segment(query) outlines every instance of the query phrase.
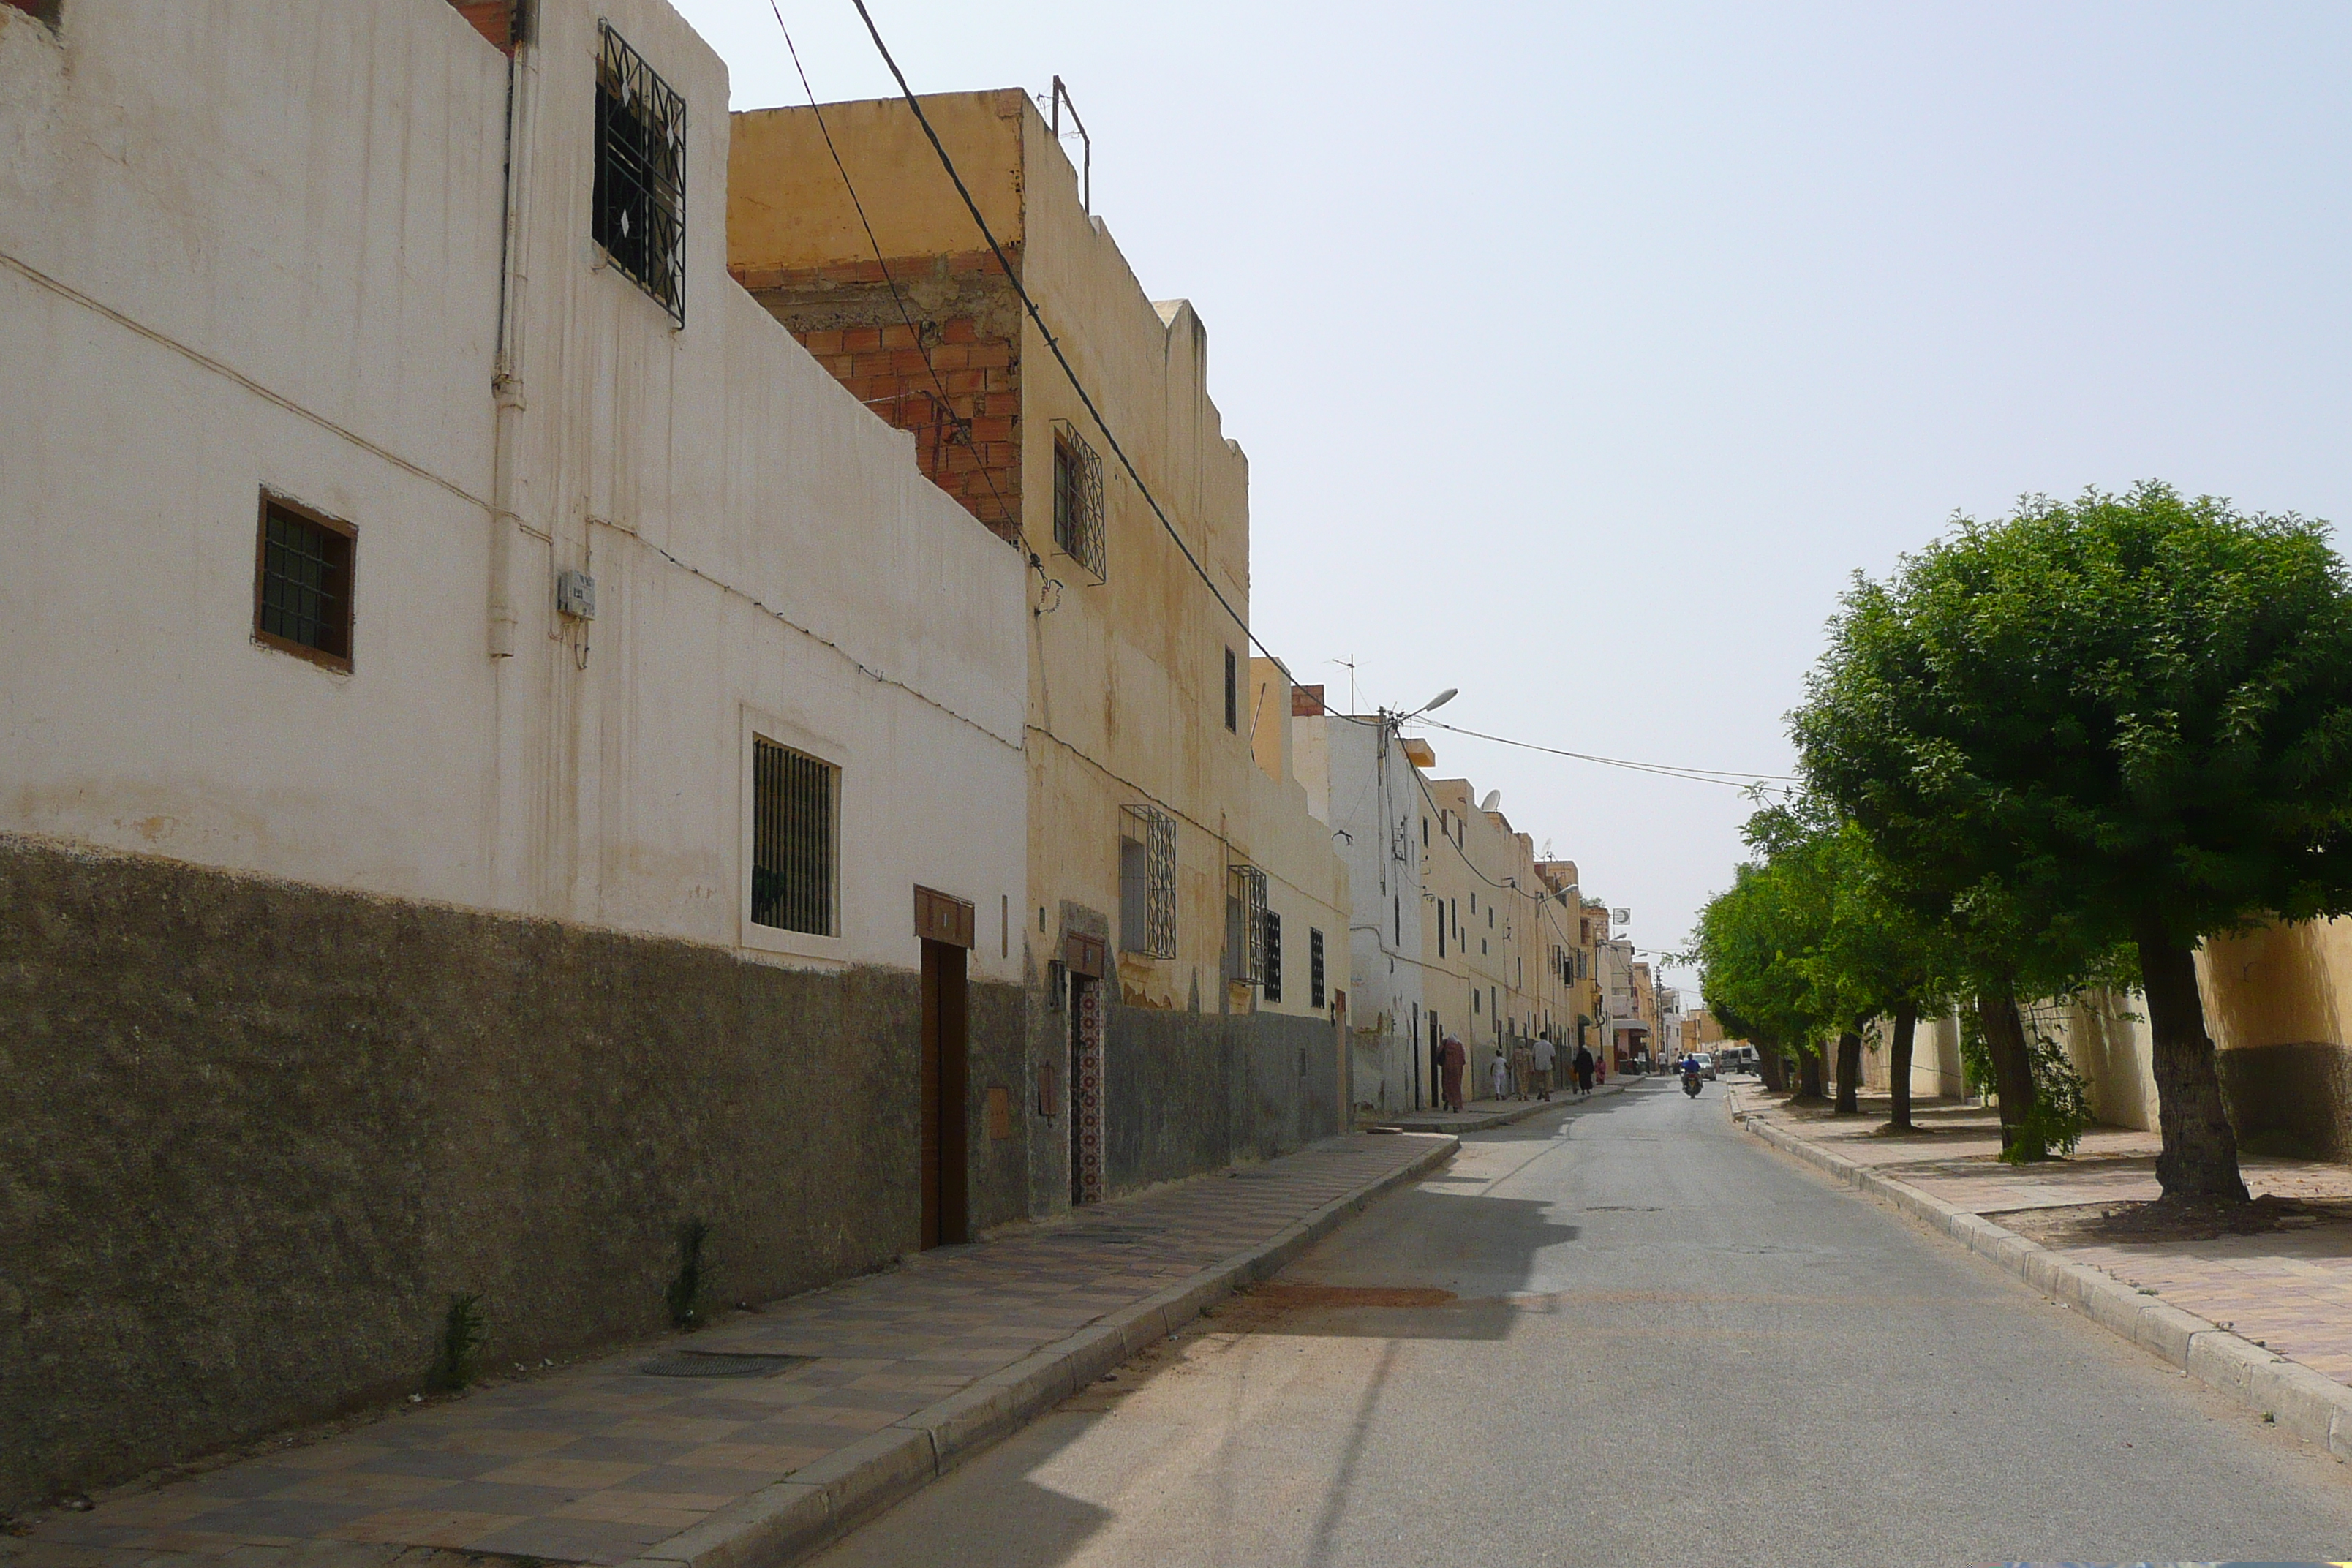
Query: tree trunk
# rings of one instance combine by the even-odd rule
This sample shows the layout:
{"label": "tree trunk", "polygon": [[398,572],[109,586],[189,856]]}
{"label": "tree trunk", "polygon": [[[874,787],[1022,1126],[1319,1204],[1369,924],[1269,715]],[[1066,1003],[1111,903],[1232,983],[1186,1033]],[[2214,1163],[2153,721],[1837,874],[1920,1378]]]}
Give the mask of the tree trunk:
{"label": "tree trunk", "polygon": [[1895,1016],[1889,1051],[1889,1070],[1891,1106],[1889,1127],[1911,1130],[1911,1078],[1917,1013],[1917,1003],[1906,999],[1898,1005]]}
{"label": "tree trunk", "polygon": [[1768,1045],[1759,1048],[1758,1062],[1759,1073],[1766,1090],[1775,1093],[1781,1092],[1786,1086],[1785,1063],[1780,1052],[1776,1047]]}
{"label": "tree trunk", "polygon": [[1839,1037],[1835,1091],[1835,1110],[1842,1114],[1858,1113],[1858,1089],[1862,1074],[1863,1037],[1857,1031],[1849,1030]]}
{"label": "tree trunk", "polygon": [[1820,1051],[1815,1049],[1801,1056],[1799,1059],[1799,1099],[1821,1100],[1824,1097],[1823,1062]]}
{"label": "tree trunk", "polygon": [[2137,941],[2149,1026],[2162,1139],[2156,1172],[2167,1199],[2215,1199],[2242,1203],[2249,1199],[2239,1167],[2236,1142],[2221,1098],[2212,1042],[2205,1026],[2191,949],[2169,940],[2160,919],[2141,921]]}
{"label": "tree trunk", "polygon": [[[2017,1152],[2021,1130],[2035,1099],[2030,1057],[2011,989],[2007,984],[1979,990],[1977,1000],[1979,1024],[1993,1065],[2004,1153]],[[2027,1157],[2039,1157],[2038,1151],[2024,1151]]]}

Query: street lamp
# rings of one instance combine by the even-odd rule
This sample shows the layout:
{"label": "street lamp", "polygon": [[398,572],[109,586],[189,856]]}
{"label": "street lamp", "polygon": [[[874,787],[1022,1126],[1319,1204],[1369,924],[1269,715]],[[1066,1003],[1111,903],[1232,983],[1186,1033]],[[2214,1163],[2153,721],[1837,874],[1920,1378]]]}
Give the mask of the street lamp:
{"label": "street lamp", "polygon": [[1397,717],[1400,721],[1415,717],[1444,706],[1458,695],[1458,688],[1448,688],[1418,708]]}

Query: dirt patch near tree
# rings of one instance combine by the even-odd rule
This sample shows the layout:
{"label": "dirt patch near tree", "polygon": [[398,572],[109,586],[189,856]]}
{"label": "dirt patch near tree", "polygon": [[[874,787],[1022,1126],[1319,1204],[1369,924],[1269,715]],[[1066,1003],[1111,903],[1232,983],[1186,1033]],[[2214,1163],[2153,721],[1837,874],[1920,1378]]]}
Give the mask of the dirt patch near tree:
{"label": "dirt patch near tree", "polygon": [[2293,1200],[2266,1195],[2243,1205],[2204,1203],[2126,1202],[2006,1211],[1983,1216],[2044,1246],[2123,1245],[2210,1240],[2227,1236],[2352,1225],[2352,1200]]}

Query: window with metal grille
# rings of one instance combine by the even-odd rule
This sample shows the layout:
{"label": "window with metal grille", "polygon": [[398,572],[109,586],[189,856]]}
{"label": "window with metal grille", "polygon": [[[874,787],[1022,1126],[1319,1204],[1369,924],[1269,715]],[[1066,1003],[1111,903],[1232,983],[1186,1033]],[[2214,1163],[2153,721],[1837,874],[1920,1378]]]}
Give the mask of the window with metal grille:
{"label": "window with metal grille", "polygon": [[1130,805],[1120,808],[1120,950],[1153,957],[1172,959],[1176,954],[1177,867],[1175,822],[1169,814],[1149,805]]}
{"label": "window with metal grille", "polygon": [[607,23],[601,22],[595,120],[597,151],[592,207],[592,236],[613,263],[666,308],[680,327],[685,316],[683,230],[686,208],[686,103]]}
{"label": "window with metal grille", "polygon": [[1267,1002],[1281,1001],[1283,978],[1282,929],[1281,917],[1277,912],[1268,910],[1265,916],[1263,994]]}
{"label": "window with metal grille", "polygon": [[1244,864],[1228,867],[1227,926],[1227,978],[1250,984],[1263,984],[1267,885],[1264,869]]}
{"label": "window with metal grille", "polygon": [[1098,457],[1067,420],[1055,420],[1054,531],[1056,546],[1098,580],[1107,578],[1102,468]]}
{"label": "window with metal grille", "polygon": [[267,492],[261,496],[257,546],[254,639],[260,643],[344,671],[352,668],[354,531],[351,526]]}
{"label": "window with metal grille", "polygon": [[1322,930],[1310,928],[1309,960],[1310,1006],[1319,1009],[1326,1005],[1325,938]]}
{"label": "window with metal grille", "polygon": [[1237,658],[1234,649],[1227,647],[1224,651],[1224,726],[1230,731],[1238,733],[1238,700]]}
{"label": "window with metal grille", "polygon": [[754,737],[753,859],[751,917],[754,924],[825,937],[836,935],[838,771],[831,764],[761,737]]}

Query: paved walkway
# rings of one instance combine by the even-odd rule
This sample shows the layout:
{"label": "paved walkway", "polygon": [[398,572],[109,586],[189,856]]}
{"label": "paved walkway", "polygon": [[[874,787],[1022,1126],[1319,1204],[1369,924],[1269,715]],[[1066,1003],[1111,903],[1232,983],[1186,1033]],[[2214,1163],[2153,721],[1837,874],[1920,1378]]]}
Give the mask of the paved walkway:
{"label": "paved walkway", "polygon": [[[2309,1227],[2202,1240],[2084,1245],[2037,1231],[2034,1212],[2153,1199],[2161,1194],[2153,1166],[2161,1142],[2154,1132],[2099,1126],[2087,1131],[2074,1158],[2016,1167],[1999,1163],[1998,1117],[1990,1110],[1931,1101],[1914,1109],[1920,1132],[1905,1138],[1875,1135],[1888,1113],[1885,1097],[1864,1096],[1862,1115],[1840,1118],[1817,1108],[1796,1111],[1755,1086],[1742,1086],[1738,1101],[1743,1110],[1974,1213],[2029,1234],[2073,1261],[2088,1264],[2345,1384],[2352,1384],[2352,1213]],[[2241,1166],[2250,1191],[2341,1206],[2352,1197],[2352,1166],[2246,1155]]]}
{"label": "paved walkway", "polygon": [[[125,1568],[172,1563],[372,1564],[420,1547],[606,1564],[624,1563],[746,1497],[1129,1305],[1277,1237],[1287,1226],[1432,1153],[1428,1137],[1361,1134],[1335,1139],[1277,1161],[1201,1178],[981,1243],[923,1255],[902,1268],[780,1302],[694,1335],[646,1345],[548,1376],[403,1409],[370,1426],[151,1489],[116,1492],[89,1511],[38,1517],[27,1537],[0,1537],[0,1563],[12,1568]],[[681,1352],[751,1357],[755,1375],[719,1378],[647,1374]]]}

